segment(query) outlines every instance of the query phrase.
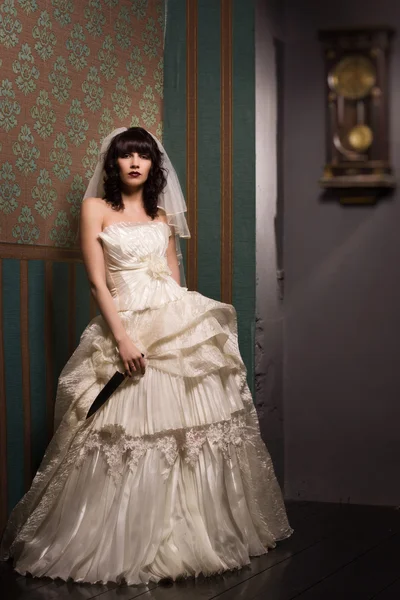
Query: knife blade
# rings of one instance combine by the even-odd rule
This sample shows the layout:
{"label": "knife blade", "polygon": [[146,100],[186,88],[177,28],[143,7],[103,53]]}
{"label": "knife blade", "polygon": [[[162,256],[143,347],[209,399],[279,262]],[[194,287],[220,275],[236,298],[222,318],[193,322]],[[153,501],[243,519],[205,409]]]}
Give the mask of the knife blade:
{"label": "knife blade", "polygon": [[122,382],[125,378],[124,374],[118,371],[117,370],[95,398],[90,407],[86,416],[86,419],[90,418],[93,414],[99,410],[110,397]]}

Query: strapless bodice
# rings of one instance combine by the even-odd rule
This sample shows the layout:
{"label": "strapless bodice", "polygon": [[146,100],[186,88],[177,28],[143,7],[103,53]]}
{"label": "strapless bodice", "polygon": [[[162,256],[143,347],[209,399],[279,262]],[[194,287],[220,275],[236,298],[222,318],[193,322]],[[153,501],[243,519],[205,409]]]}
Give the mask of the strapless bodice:
{"label": "strapless bodice", "polygon": [[171,230],[165,222],[158,221],[143,223],[121,222],[112,224],[104,229],[99,235],[103,243],[106,268],[107,284],[119,310],[142,310],[148,308],[155,308],[172,301],[179,299],[188,290],[179,286],[171,276],[171,272],[167,264],[166,255]]}

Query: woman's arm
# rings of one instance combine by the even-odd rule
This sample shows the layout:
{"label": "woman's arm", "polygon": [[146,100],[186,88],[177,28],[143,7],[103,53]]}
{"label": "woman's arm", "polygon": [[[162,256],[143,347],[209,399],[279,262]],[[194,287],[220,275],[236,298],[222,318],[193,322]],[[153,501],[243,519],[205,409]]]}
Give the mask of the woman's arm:
{"label": "woman's arm", "polygon": [[[171,234],[168,245],[166,253],[167,262],[172,274],[173,279],[181,286],[180,277],[180,271],[179,264],[176,251],[176,245],[174,232],[171,226]],[[166,215],[163,213],[159,213],[158,219],[168,224]]]}
{"label": "woman's arm", "polygon": [[120,355],[126,370],[130,374],[138,369],[144,371],[144,362],[140,352],[129,338],[120,318],[113,299],[106,283],[106,274],[103,250],[98,234],[102,231],[103,211],[103,201],[98,198],[88,198],[82,203],[80,225],[80,239],[83,258],[89,282],[91,292],[100,310],[116,341]]}
{"label": "woman's arm", "polygon": [[176,247],[175,236],[173,232],[170,237],[168,246],[166,254],[167,260],[168,265],[172,273],[173,279],[181,286],[180,277],[180,271],[179,264],[176,251]]}

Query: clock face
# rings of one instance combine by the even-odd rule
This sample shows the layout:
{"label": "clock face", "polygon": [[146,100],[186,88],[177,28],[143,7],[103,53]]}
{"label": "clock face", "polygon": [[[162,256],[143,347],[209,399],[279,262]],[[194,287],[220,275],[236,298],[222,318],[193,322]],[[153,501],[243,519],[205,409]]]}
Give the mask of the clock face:
{"label": "clock face", "polygon": [[366,56],[359,54],[355,54],[346,57],[339,61],[333,68],[328,76],[328,84],[331,90],[347,99],[356,100],[363,98],[370,93],[376,82],[376,70],[372,62]]}

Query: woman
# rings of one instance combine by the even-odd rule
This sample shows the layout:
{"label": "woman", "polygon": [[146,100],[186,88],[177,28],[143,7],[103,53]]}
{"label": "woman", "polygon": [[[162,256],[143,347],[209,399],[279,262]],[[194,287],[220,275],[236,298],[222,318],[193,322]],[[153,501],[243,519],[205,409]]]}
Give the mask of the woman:
{"label": "woman", "polygon": [[[185,216],[186,207],[176,174],[161,144],[142,128],[118,129],[103,142],[103,152],[85,196],[81,213],[81,247],[90,285],[102,315],[92,320],[82,335],[79,345],[60,375],[56,404],[56,431],[31,488],[12,513],[3,539],[2,558],[12,557],[19,573],[89,582],[145,583],[167,577],[208,575],[248,564],[250,556],[262,554],[291,533],[271,460],[260,437],[258,424],[237,342],[236,321],[234,307],[206,298],[181,286],[179,237],[189,237]],[[86,421],[86,416],[93,399],[117,368],[128,376],[104,406]]]}

